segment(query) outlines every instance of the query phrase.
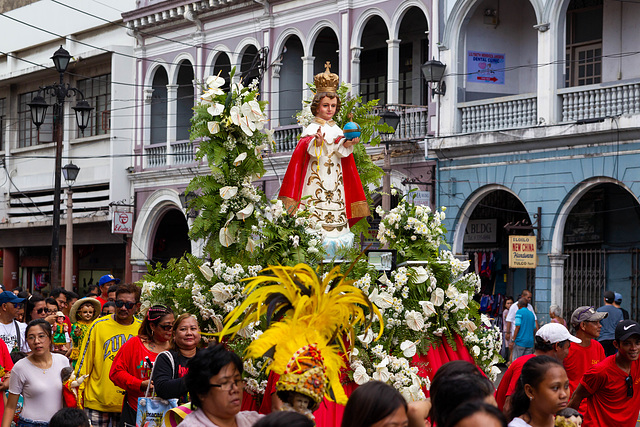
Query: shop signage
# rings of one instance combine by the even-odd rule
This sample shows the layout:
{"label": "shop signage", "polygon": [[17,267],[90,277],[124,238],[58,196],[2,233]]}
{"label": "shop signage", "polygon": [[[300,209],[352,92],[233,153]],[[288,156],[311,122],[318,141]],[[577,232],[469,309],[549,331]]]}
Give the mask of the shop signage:
{"label": "shop signage", "polygon": [[415,205],[430,206],[431,204],[431,192],[429,191],[415,191],[410,193],[409,193]]}
{"label": "shop signage", "polygon": [[133,234],[133,213],[131,212],[114,211],[112,221],[112,234]]}
{"label": "shop signage", "polygon": [[467,60],[467,72],[468,74],[467,81],[475,83],[496,84],[505,84],[505,54],[473,51],[468,51]]}
{"label": "shop signage", "polygon": [[537,262],[537,253],[536,236],[509,236],[509,268],[536,268]]}
{"label": "shop signage", "polygon": [[464,243],[495,243],[496,239],[497,219],[481,219],[477,220],[469,220],[466,227],[464,238]]}

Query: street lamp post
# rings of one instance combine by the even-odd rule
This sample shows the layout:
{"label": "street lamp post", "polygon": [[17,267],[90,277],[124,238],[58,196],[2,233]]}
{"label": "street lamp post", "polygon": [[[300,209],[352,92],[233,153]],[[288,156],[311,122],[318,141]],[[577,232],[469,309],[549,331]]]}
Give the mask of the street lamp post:
{"label": "street lamp post", "polygon": [[73,291],[73,213],[72,186],[76,179],[80,169],[77,165],[70,163],[62,168],[63,175],[68,186],[66,192],[67,199],[66,222],[66,239],[65,246],[66,250],[65,263],[65,267],[64,288],[69,291]]}
{"label": "street lamp post", "polygon": [[385,146],[384,151],[384,157],[383,170],[385,173],[383,180],[382,208],[387,213],[390,209],[390,197],[391,187],[390,183],[391,169],[391,163],[389,146],[392,137],[400,121],[400,115],[386,108],[380,115],[382,122],[391,128],[391,132],[380,132]]}
{"label": "street lamp post", "polygon": [[60,218],[61,174],[61,163],[63,143],[63,123],[65,98],[75,95],[80,95],[82,99],[72,108],[75,110],[77,126],[82,132],[88,125],[92,108],[86,100],[80,90],[64,83],[64,75],[71,59],[71,55],[61,46],[52,57],[55,67],[59,74],[59,82],[48,86],[40,87],[38,94],[29,104],[32,121],[38,129],[44,122],[48,105],[41,93],[53,95],[56,99],[54,106],[54,125],[56,145],[56,150],[54,180],[53,223],[50,267],[51,273],[51,283],[52,287],[60,286],[60,252],[59,248]]}

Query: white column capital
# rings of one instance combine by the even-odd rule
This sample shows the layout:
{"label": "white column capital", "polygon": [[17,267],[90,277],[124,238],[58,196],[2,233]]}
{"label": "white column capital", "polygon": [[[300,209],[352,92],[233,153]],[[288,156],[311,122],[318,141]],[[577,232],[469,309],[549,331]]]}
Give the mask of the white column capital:
{"label": "white column capital", "polygon": [[351,47],[351,50],[352,62],[359,62],[360,60],[360,56],[363,49],[363,47],[359,46],[354,46],[356,47]]}
{"label": "white column capital", "polygon": [[279,79],[280,77],[280,71],[283,64],[281,61],[276,61],[271,64],[273,76],[274,80],[275,78]]}

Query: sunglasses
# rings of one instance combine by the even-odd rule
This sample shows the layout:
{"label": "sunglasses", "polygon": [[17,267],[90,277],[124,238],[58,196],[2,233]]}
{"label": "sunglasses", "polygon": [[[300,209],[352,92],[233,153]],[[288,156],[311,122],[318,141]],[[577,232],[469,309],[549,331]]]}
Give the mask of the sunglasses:
{"label": "sunglasses", "polygon": [[137,304],[134,302],[127,302],[120,300],[116,300],[115,303],[116,307],[120,308],[125,307],[127,308],[125,309],[131,309]]}
{"label": "sunglasses", "polygon": [[157,327],[167,332],[172,330],[173,326],[172,324],[166,324],[164,325],[157,325]]}
{"label": "sunglasses", "polygon": [[45,308],[40,308],[36,310],[37,315],[38,314],[42,314],[46,312],[48,310]]}
{"label": "sunglasses", "polygon": [[633,380],[631,376],[630,375],[625,378],[625,382],[627,386],[627,397],[633,397],[634,392],[633,387]]}

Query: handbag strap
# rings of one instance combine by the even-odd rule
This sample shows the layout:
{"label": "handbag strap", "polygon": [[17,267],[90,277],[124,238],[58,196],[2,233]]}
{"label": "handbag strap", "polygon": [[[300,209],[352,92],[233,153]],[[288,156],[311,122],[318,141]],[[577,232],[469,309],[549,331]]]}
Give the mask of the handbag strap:
{"label": "handbag strap", "polygon": [[[172,376],[174,375],[175,371],[175,366],[173,356],[170,351],[167,350],[162,352],[156,357],[156,362],[161,355],[166,354],[171,364],[172,372]],[[157,363],[151,363],[149,359],[147,358],[148,362],[152,364],[151,373],[149,379],[149,383],[145,392],[145,398],[149,397],[148,396],[152,378],[153,378],[153,374]],[[155,389],[154,392],[155,394]]]}
{"label": "handbag strap", "polygon": [[145,397],[146,399],[148,396],[149,391],[155,367],[155,363],[151,362],[148,356],[146,358],[147,362],[151,365],[151,372],[149,378],[149,382],[146,389],[144,398]]}

